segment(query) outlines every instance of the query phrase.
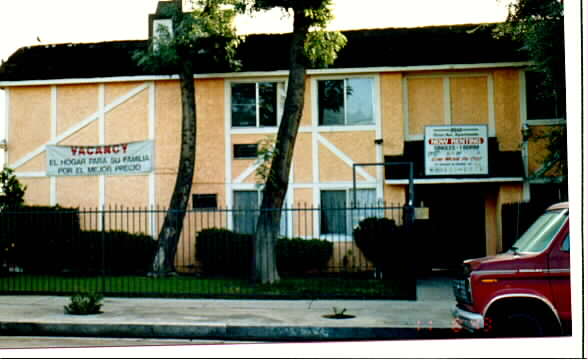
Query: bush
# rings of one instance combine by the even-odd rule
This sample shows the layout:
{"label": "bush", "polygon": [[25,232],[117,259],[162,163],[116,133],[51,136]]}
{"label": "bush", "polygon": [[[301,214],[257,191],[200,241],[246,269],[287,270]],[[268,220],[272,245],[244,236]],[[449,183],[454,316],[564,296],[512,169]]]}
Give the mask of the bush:
{"label": "bush", "polygon": [[143,234],[133,234],[122,231],[82,231],[78,240],[75,245],[71,248],[69,260],[64,264],[69,268],[68,270],[78,273],[100,274],[104,264],[106,274],[120,275],[139,274],[146,274],[151,268],[152,262],[157,248],[157,244],[151,236]]}
{"label": "bush", "polygon": [[200,231],[196,236],[196,258],[201,263],[203,271],[208,274],[215,275],[226,275],[247,277],[251,271],[251,261],[253,254],[253,236],[248,234],[240,234],[224,229],[213,228]]}
{"label": "bush", "polygon": [[71,296],[70,300],[71,300],[70,304],[64,307],[65,313],[75,315],[82,315],[99,314],[102,306],[101,300],[103,299],[103,296],[98,294],[92,293],[87,294],[79,293]]}
{"label": "bush", "polygon": [[392,244],[398,242],[399,234],[399,229],[393,220],[385,218],[380,218],[370,217],[361,221],[353,231],[353,238],[356,244],[368,260],[372,262],[378,267],[382,266],[386,260],[390,258],[391,254],[394,250]]}
{"label": "bush", "polygon": [[0,212],[0,242],[4,255],[4,262],[22,267],[25,271],[35,273],[43,272],[43,273],[59,271],[68,258],[68,252],[75,240],[79,237],[80,229],[80,223],[78,210],[74,208],[49,207],[37,206],[23,206],[16,209]]}
{"label": "bush", "polygon": [[[251,271],[253,251],[253,236],[248,234],[240,234],[224,229],[204,229],[196,235],[196,258],[201,263],[203,272],[210,275],[223,275],[247,277]],[[331,242],[314,239],[308,240],[297,238],[291,239],[279,238],[276,247],[276,253],[278,272],[298,274],[313,270],[323,270],[332,255],[333,247]]]}
{"label": "bush", "polygon": [[313,270],[323,270],[326,266],[333,253],[333,244],[327,240],[292,238],[294,239],[280,238],[277,243],[276,248],[278,272],[283,273],[290,273],[297,274],[307,272]]}

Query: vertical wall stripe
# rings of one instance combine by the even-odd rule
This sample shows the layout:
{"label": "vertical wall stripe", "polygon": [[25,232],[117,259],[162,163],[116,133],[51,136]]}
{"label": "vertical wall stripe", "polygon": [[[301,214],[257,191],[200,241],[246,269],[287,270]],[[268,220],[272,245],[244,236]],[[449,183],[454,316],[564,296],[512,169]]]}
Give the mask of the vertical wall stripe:
{"label": "vertical wall stripe", "polygon": [[[519,113],[522,130],[523,134],[529,129],[528,127],[526,105],[527,104],[526,93],[526,86],[525,71],[519,71],[519,96],[520,100],[519,107]],[[522,148],[521,146],[524,168],[523,196],[523,201],[527,202],[531,200],[530,188],[530,184],[528,179],[529,175],[529,165],[528,146],[528,142],[524,137],[523,139]]]}
{"label": "vertical wall stripe", "polygon": [[10,133],[9,129],[10,123],[10,91],[9,87],[4,89],[5,103],[5,110],[4,137],[7,145],[4,151],[4,162],[2,165],[4,166],[9,163],[9,153],[8,144],[10,144]]}
{"label": "vertical wall stripe", "polygon": [[[50,134],[50,138],[52,139],[57,137],[57,106],[58,108],[57,99],[57,88],[55,85],[51,87],[51,105]],[[49,202],[51,206],[56,206],[58,201],[57,196],[57,181],[55,176],[51,176],[49,179],[50,184],[49,195]]]}
{"label": "vertical wall stripe", "polygon": [[[99,144],[104,145],[106,140],[105,117],[105,87],[104,83],[99,84],[98,90],[98,110]],[[105,176],[101,175],[103,176],[99,176],[99,208],[104,209],[106,201],[106,191]],[[102,230],[103,226],[101,217],[99,225],[100,230]]]}
{"label": "vertical wall stripe", "polygon": [[451,96],[451,86],[450,77],[444,77],[443,79],[444,93],[443,91],[444,97],[444,116],[445,124],[447,125],[451,125],[452,121],[452,117]]}
{"label": "vertical wall stripe", "polygon": [[[156,91],[155,82],[150,82],[148,90],[148,138],[154,141],[154,153],[157,154],[155,137],[156,139]],[[148,201],[149,207],[152,211],[156,204],[156,160],[155,156],[152,160],[153,168],[148,177]],[[152,213],[149,219],[149,223],[150,235],[155,238],[158,230],[156,226],[156,214]]]}
{"label": "vertical wall stripe", "polygon": [[494,83],[494,78],[492,74],[489,74],[487,78],[488,102],[488,137],[496,137],[496,127],[495,106],[495,99],[494,92],[495,94]]}
{"label": "vertical wall stripe", "polygon": [[[375,88],[374,95],[375,113],[374,111],[376,128],[376,139],[383,139],[383,123],[381,113],[381,74],[378,74],[374,80]],[[376,166],[376,199],[384,199],[384,170],[383,166]],[[375,163],[384,163],[383,148],[383,144],[374,144],[375,148]]]}
{"label": "vertical wall stripe", "polygon": [[[231,209],[233,206],[232,177],[231,145],[231,110],[230,103],[231,99],[230,84],[230,80],[225,80],[224,85],[225,89],[224,100],[225,98],[224,117],[225,120],[224,125],[225,159],[225,204],[227,208]],[[227,225],[229,229],[233,229],[233,221],[232,216],[228,216],[227,221]]]}

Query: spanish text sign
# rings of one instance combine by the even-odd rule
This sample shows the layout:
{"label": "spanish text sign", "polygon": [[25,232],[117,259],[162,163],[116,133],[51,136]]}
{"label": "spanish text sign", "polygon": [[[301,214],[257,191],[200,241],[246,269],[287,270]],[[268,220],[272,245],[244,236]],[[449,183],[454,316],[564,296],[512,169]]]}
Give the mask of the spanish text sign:
{"label": "spanish text sign", "polygon": [[425,175],[429,176],[434,175],[438,176],[455,175],[488,175],[488,138],[486,125],[453,125],[451,126],[429,126],[425,127]]}
{"label": "spanish text sign", "polygon": [[80,146],[63,146],[47,145],[47,176],[88,176],[111,175],[128,175],[146,173],[151,172],[153,168],[153,140],[106,145]]}

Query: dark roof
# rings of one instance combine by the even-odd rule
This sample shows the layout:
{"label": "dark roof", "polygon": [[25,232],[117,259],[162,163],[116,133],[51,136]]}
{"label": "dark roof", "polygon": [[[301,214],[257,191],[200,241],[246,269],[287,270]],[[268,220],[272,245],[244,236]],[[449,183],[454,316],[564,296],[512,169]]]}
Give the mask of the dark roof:
{"label": "dark roof", "polygon": [[[330,68],[348,68],[458,64],[466,64],[526,61],[525,55],[518,50],[519,46],[510,40],[492,38],[491,26],[461,25],[451,26],[415,28],[397,28],[347,31],[343,32],[348,39],[348,44],[340,53],[335,63]],[[148,44],[147,40],[73,44],[41,45],[21,48],[10,57],[0,68],[0,81],[42,80],[49,79],[107,77],[142,75],[156,75],[140,68],[132,58],[133,51],[144,49]],[[238,53],[243,65],[240,71],[262,71],[287,70],[288,48],[291,34],[249,35],[240,46]],[[197,66],[194,73],[229,72],[231,69],[206,66]]]}

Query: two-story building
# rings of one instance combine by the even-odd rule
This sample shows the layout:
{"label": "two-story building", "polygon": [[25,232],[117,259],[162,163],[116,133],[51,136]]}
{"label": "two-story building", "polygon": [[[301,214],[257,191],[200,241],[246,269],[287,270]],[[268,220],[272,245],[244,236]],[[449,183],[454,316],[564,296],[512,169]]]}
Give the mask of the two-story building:
{"label": "two-story building", "polygon": [[[535,172],[550,175],[523,134],[528,127],[558,125],[558,119],[533,118],[532,88],[528,87],[528,62],[515,43],[492,37],[491,26],[464,25],[405,29],[398,28],[346,31],[348,43],[330,68],[308,70],[304,111],[295,151],[286,203],[290,206],[305,204],[314,207],[357,201],[406,204],[409,179],[407,167],[387,164],[413,162],[415,205],[427,208],[430,237],[421,240],[438,259],[451,258],[456,252],[462,256],[490,255],[501,251],[501,205],[530,199],[543,181],[529,182]],[[114,42],[44,45],[21,48],[0,67],[0,86],[6,92],[6,162],[27,187],[26,203],[99,208],[115,203],[134,208],[168,204],[176,177],[180,143],[181,105],[178,76],[146,72],[132,58],[133,52],[148,46],[148,41],[118,41]],[[194,70],[198,129],[196,169],[192,191],[194,208],[241,208],[257,206],[260,194],[256,176],[258,143],[277,132],[287,87],[287,64],[288,34],[248,36],[237,51],[243,65],[239,72],[197,65]],[[88,155],[114,151],[115,147],[138,142],[150,150],[129,157],[127,166],[117,172],[101,163],[90,164],[88,159],[82,170],[64,169],[75,160],[50,153],[55,146],[77,146]],[[300,235],[329,238],[329,234],[342,234],[350,239],[352,221],[330,219],[327,227],[317,211],[311,229]],[[248,223],[234,217],[226,226],[243,231]],[[133,166],[132,159],[147,166]]]}

